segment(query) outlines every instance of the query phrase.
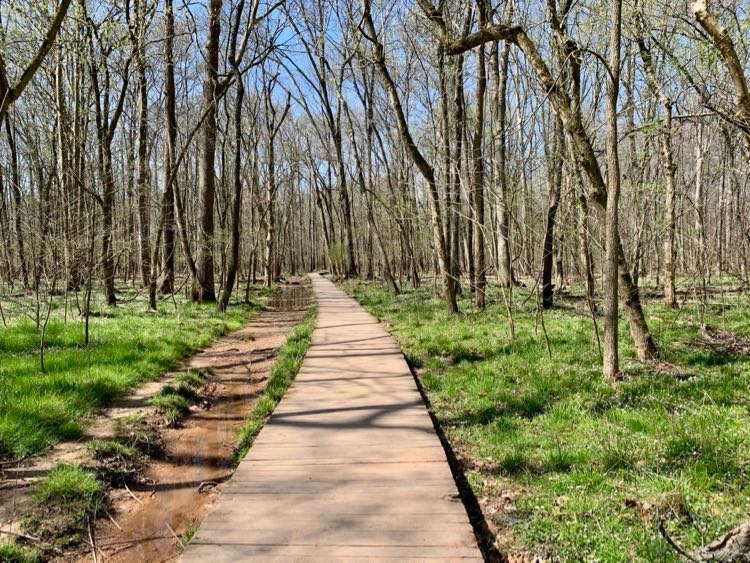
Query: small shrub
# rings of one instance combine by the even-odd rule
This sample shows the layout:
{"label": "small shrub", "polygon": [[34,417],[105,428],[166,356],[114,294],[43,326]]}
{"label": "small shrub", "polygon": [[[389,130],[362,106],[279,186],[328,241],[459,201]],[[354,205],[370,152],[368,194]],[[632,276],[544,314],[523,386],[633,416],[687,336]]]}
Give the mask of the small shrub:
{"label": "small shrub", "polygon": [[505,473],[512,474],[523,472],[525,470],[529,469],[529,460],[527,454],[521,451],[513,451],[504,455],[499,462],[499,466]]}
{"label": "small shrub", "polygon": [[87,444],[87,448],[91,454],[93,458],[99,461],[114,459],[118,461],[125,462],[134,460],[138,454],[137,450],[132,446],[124,444],[114,440],[93,440]]}
{"label": "small shrub", "polygon": [[198,530],[199,524],[195,522],[192,522],[181,535],[179,539],[179,547],[180,553],[184,551]]}

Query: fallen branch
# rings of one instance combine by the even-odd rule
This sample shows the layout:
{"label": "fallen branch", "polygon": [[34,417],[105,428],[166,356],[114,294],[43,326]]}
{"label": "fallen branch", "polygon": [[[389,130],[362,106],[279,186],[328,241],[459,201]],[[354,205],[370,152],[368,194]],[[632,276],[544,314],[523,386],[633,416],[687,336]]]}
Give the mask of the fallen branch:
{"label": "fallen branch", "polygon": [[90,520],[88,522],[88,529],[89,541],[91,545],[92,549],[92,555],[94,563],[98,563],[98,559],[96,551],[96,545],[94,540],[93,537]]}
{"label": "fallen branch", "polygon": [[117,528],[122,531],[122,528],[110,514],[108,511],[106,513],[108,517]]}
{"label": "fallen branch", "polygon": [[10,535],[33,542],[37,543],[41,542],[41,539],[36,537],[25,534],[4,529],[0,529],[0,534],[5,534]]}
{"label": "fallen branch", "polygon": [[132,498],[133,498],[142,505],[143,503],[129,488],[125,482],[123,480],[123,484],[125,488]]}
{"label": "fallen branch", "polygon": [[659,525],[659,530],[661,534],[667,542],[676,552],[687,560],[692,562],[697,563],[698,560],[693,557],[688,553],[681,548],[669,535],[666,530],[664,524],[664,520],[660,520]]}
{"label": "fallen branch", "polygon": [[750,562],[750,520],[731,530],[716,540],[696,550],[690,554],[692,561],[705,562],[739,563],[746,562]]}

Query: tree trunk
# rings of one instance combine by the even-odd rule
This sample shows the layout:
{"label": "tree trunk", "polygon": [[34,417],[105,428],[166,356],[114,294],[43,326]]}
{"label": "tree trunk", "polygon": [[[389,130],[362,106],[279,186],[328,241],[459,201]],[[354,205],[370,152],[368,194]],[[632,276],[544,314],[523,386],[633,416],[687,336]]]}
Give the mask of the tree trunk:
{"label": "tree trunk", "polygon": [[150,197],[148,151],[148,86],[146,76],[146,4],[145,0],[135,0],[136,35],[135,42],[135,53],[138,90],[138,204],[138,238],[140,257],[140,268],[142,287],[149,287],[151,283],[150,220],[149,197]]}
{"label": "tree trunk", "polygon": [[708,0],[695,0],[689,5],[697,21],[708,34],[721,55],[730,77],[734,88],[735,100],[735,106],[734,124],[739,127],[747,150],[750,151],[750,91],[744,71],[745,67],[737,54],[734,44],[728,32],[714,15],[708,11]]}
{"label": "tree trunk", "polygon": [[498,282],[501,287],[508,288],[513,284],[513,275],[511,265],[510,238],[509,203],[507,165],[507,88],[508,79],[510,46],[507,42],[503,44],[501,57],[498,57],[500,47],[499,43],[495,43],[495,52],[493,69],[495,88],[495,106],[497,114],[495,134],[497,138],[496,177],[498,192],[496,208],[497,218],[497,246]]}
{"label": "tree trunk", "polygon": [[562,125],[559,118],[554,117],[554,141],[548,157],[548,199],[542,255],[542,275],[541,279],[542,299],[542,308],[547,309],[552,308],[554,299],[554,287],[552,281],[554,254],[554,242],[555,220],[560,200],[562,177],[563,153],[565,146]]}
{"label": "tree trunk", "polygon": [[675,280],[675,237],[676,221],[675,198],[675,178],[677,169],[672,148],[672,101],[663,92],[657,80],[651,51],[647,46],[643,37],[638,36],[637,42],[651,92],[659,99],[663,113],[659,136],[663,170],[665,181],[664,237],[662,258],[663,264],[664,286],[663,290],[665,306],[672,308],[677,307]]}
{"label": "tree trunk", "polygon": [[450,208],[447,212],[451,214],[451,238],[445,241],[449,247],[449,254],[452,278],[456,287],[456,291],[460,293],[461,267],[460,261],[461,225],[461,182],[465,125],[464,71],[464,57],[460,56],[455,59],[454,68],[453,133],[454,137],[453,146],[453,156],[449,182],[452,199],[450,203]]}
{"label": "tree trunk", "polygon": [[[177,132],[174,67],[173,57],[174,27],[173,0],[164,0],[165,34],[165,46],[164,50],[165,68],[164,80],[165,84],[165,123],[166,127],[164,177],[164,198],[163,261],[160,291],[164,294],[171,294],[174,290],[175,268],[175,184],[176,180],[175,159]],[[193,267],[190,275],[195,274]]]}
{"label": "tree trunk", "polygon": [[[472,142],[472,202],[475,220],[473,224],[474,232],[474,254],[476,271],[475,300],[475,308],[479,311],[485,310],[486,302],[486,282],[485,239],[484,235],[485,221],[484,168],[483,156],[484,112],[486,85],[486,70],[484,46],[480,46],[477,55],[477,81],[476,94],[477,102],[474,131]],[[480,8],[480,22],[486,20],[486,10]]]}
{"label": "tree trunk", "polygon": [[[558,84],[535,45],[522,28],[503,25],[494,25],[457,40],[452,40],[447,34],[447,30],[443,32],[448,54],[457,55],[487,41],[505,40],[513,43],[523,51],[553,107],[563,123],[576,157],[576,164],[586,175],[592,188],[590,199],[601,213],[605,215],[607,200],[607,188],[590,139],[585,130],[582,121],[575,116],[570,100]],[[638,288],[633,282],[619,237],[616,244],[619,268],[619,277],[623,292],[624,302],[628,315],[630,330],[639,359],[645,360],[657,357],[658,351],[649,331],[641,303]]]}
{"label": "tree trunk", "polygon": [[237,50],[237,37],[242,19],[242,13],[244,9],[244,0],[240,0],[236,8],[234,24],[231,33],[230,58],[232,65],[232,71],[235,78],[236,92],[234,110],[234,117],[235,143],[232,167],[233,196],[231,222],[231,236],[229,262],[227,267],[226,280],[218,306],[220,311],[225,311],[230,300],[236,279],[240,260],[240,234],[243,184],[241,179],[243,134],[242,133],[242,110],[245,94],[244,80],[240,71]]}
{"label": "tree trunk", "polygon": [[704,129],[703,123],[700,120],[697,125],[697,131],[695,141],[695,178],[694,201],[694,226],[697,237],[696,270],[702,281],[705,285],[706,280],[710,275],[707,253],[705,221],[704,198],[704,162],[705,158],[703,145]]}
{"label": "tree trunk", "polygon": [[609,82],[606,111],[607,121],[607,164],[608,188],[606,205],[605,284],[604,307],[605,311],[604,328],[603,372],[605,377],[615,378],[619,371],[618,334],[619,303],[618,298],[618,246],[621,253],[619,234],[619,217],[620,173],[618,150],[617,110],[619,89],[620,67],[621,18],[622,0],[612,0],[611,5],[612,14],[610,43]]}
{"label": "tree trunk", "polygon": [[191,294],[192,300],[198,302],[215,301],[214,258],[214,214],[215,190],[215,157],[217,130],[218,72],[221,26],[221,18],[222,0],[209,0],[208,9],[208,34],[206,46],[206,58],[203,87],[203,105],[206,115],[203,125],[203,133],[199,166],[199,173],[201,208],[198,257],[196,265],[196,275],[193,281]]}
{"label": "tree trunk", "polygon": [[106,141],[101,148],[102,154],[102,181],[103,185],[102,206],[102,270],[107,304],[114,307],[117,303],[114,280],[115,272],[114,255],[112,246],[113,226],[113,218],[115,202],[115,185],[112,167],[112,154],[110,145]]}
{"label": "tree trunk", "polygon": [[440,272],[443,282],[444,296],[448,310],[452,313],[458,313],[458,308],[454,278],[446,267],[449,263],[448,250],[443,229],[441,207],[433,167],[428,164],[414,142],[408,127],[399,96],[397,88],[390,75],[385,60],[384,48],[378,39],[370,11],[370,0],[362,0],[363,18],[369,34],[369,39],[373,41],[374,61],[384,81],[391,105],[396,117],[400,137],[410,157],[417,167],[427,184],[430,203],[433,240],[435,244]]}
{"label": "tree trunk", "polygon": [[8,114],[5,119],[6,133],[10,150],[11,188],[11,193],[13,197],[14,207],[14,227],[23,285],[25,289],[29,287],[29,278],[28,265],[24,241],[22,219],[23,215],[20,182],[20,178],[16,140],[15,127],[12,128],[10,122],[10,115]]}
{"label": "tree trunk", "polygon": [[277,186],[275,152],[276,137],[290,109],[290,95],[287,96],[286,106],[281,117],[277,119],[277,112],[272,97],[276,80],[275,76],[272,80],[266,80],[264,96],[266,125],[268,144],[267,150],[268,170],[268,182],[266,196],[266,240],[265,253],[266,287],[270,288],[278,276],[280,263],[276,248],[276,208]]}

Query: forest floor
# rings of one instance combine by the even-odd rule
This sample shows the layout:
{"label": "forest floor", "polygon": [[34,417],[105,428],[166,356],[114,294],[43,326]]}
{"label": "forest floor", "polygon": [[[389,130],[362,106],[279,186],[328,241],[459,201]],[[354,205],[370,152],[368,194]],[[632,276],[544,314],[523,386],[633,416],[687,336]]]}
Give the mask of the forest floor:
{"label": "forest floor", "polygon": [[536,295],[525,288],[514,289],[512,299],[516,338],[511,340],[504,297],[497,287],[489,288],[487,311],[474,314],[468,290],[459,302],[464,313],[452,319],[429,283],[396,297],[390,296],[385,285],[360,281],[341,284],[394,334],[417,375],[496,536],[498,549],[513,561],[532,561],[535,555],[567,560],[630,561],[678,561],[678,555],[663,536],[668,536],[687,551],[703,545],[746,520],[750,495],[750,301],[747,294],[721,287],[698,300],[691,291],[680,294],[680,309],[664,308],[653,291],[645,303],[650,327],[664,357],[660,363],[637,362],[624,319],[621,326],[622,375],[615,381],[602,378],[600,352],[586,300],[574,291],[557,298],[554,309],[540,313]]}
{"label": "forest floor", "polygon": [[[79,429],[71,439],[49,431],[47,441],[26,441],[38,448],[10,454],[0,467],[0,508],[3,514],[0,538],[0,559],[25,560],[90,558],[93,550],[100,561],[161,560],[175,556],[192,533],[251,440],[300,365],[312,328],[313,310],[305,317],[310,301],[310,288],[291,284],[269,300],[269,291],[255,291],[251,306],[232,306],[225,317],[214,312],[216,307],[182,304],[161,314],[145,313],[138,301],[92,320],[93,344],[109,350],[93,358],[88,369],[75,372],[76,357],[72,350],[59,364],[65,369],[56,371],[54,347],[48,355],[48,374],[34,376],[41,385],[51,376],[68,377],[67,388],[97,383],[108,390],[92,397],[68,392],[67,400],[88,401],[87,408],[66,413]],[[164,374],[180,357],[241,325],[173,370]],[[58,342],[75,339],[78,320],[69,321],[59,328]],[[277,355],[275,351],[304,317],[306,321],[295,330]],[[12,444],[25,436],[21,431],[7,439]],[[63,441],[42,453],[41,448],[57,439]],[[44,412],[43,408],[26,412],[29,418]],[[37,549],[30,550],[19,545],[15,538]],[[9,371],[20,380],[27,374]],[[14,332],[22,335],[25,329],[14,326]],[[22,386],[7,386],[17,394]],[[33,404],[33,397],[19,397]],[[129,349],[136,353],[131,357],[124,352]],[[246,324],[248,315],[257,318]],[[34,368],[28,365],[29,378]]]}
{"label": "forest floor", "polygon": [[[32,296],[22,295],[0,302],[5,326],[0,331],[0,462],[37,455],[62,440],[73,440],[83,436],[86,419],[94,414],[95,410],[131,389],[162,374],[183,358],[204,347],[223,334],[239,328],[252,316],[258,314],[270,293],[257,287],[249,304],[233,304],[224,315],[217,312],[215,304],[194,304],[178,294],[173,300],[160,301],[157,313],[147,312],[147,296],[125,288],[119,293],[120,303],[116,308],[107,308],[104,303],[93,302],[91,306],[89,345],[84,344],[84,324],[73,296],[53,298],[50,318],[46,329],[45,374],[41,374],[38,349],[40,336],[35,322],[37,303]],[[47,304],[42,302],[39,306],[44,317]]]}

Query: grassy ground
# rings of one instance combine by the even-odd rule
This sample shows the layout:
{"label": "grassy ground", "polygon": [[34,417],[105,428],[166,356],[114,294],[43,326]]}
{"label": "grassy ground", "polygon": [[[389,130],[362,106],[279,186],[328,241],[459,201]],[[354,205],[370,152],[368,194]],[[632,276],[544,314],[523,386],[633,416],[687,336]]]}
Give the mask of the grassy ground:
{"label": "grassy ground", "polygon": [[[500,550],[511,553],[533,552],[565,560],[632,561],[677,561],[677,555],[657,531],[662,520],[668,534],[687,549],[706,543],[746,519],[750,492],[750,400],[750,357],[695,346],[701,319],[698,306],[688,303],[678,310],[668,310],[655,301],[646,303],[650,325],[666,360],[676,366],[663,370],[636,362],[624,320],[621,326],[624,379],[612,383],[600,375],[600,354],[584,301],[564,298],[543,319],[549,339],[550,360],[534,296],[524,289],[513,291],[516,343],[511,343],[505,309],[500,292],[491,287],[487,312],[473,315],[468,295],[461,300],[463,315],[451,319],[430,286],[393,298],[382,285],[351,282],[344,286],[397,336],[412,366],[416,368],[438,418],[467,469],[468,478],[488,517],[498,527]],[[705,321],[714,327],[750,336],[750,302],[745,294],[710,295]]]}
{"label": "grassy ground", "polygon": [[19,545],[15,542],[10,542],[6,543],[0,543],[0,561],[7,563],[40,563],[42,560],[40,555],[36,550]]}
{"label": "grassy ground", "polygon": [[63,296],[55,299],[47,332],[46,372],[41,374],[38,359],[39,333],[33,320],[27,316],[32,311],[33,301],[22,299],[2,303],[7,325],[0,330],[0,458],[14,458],[40,453],[57,441],[80,436],[87,417],[98,407],[149,379],[156,377],[173,366],[177,361],[211,342],[224,333],[242,326],[249,316],[258,313],[260,296],[256,291],[256,302],[251,305],[234,305],[224,314],[218,313],[214,304],[195,305],[177,296],[176,306],[170,301],[161,302],[158,313],[147,313],[146,296],[120,295],[124,303],[113,309],[100,304],[91,304],[97,315],[90,318],[90,345],[84,347],[84,322],[76,316],[77,310],[70,303],[66,319]]}

